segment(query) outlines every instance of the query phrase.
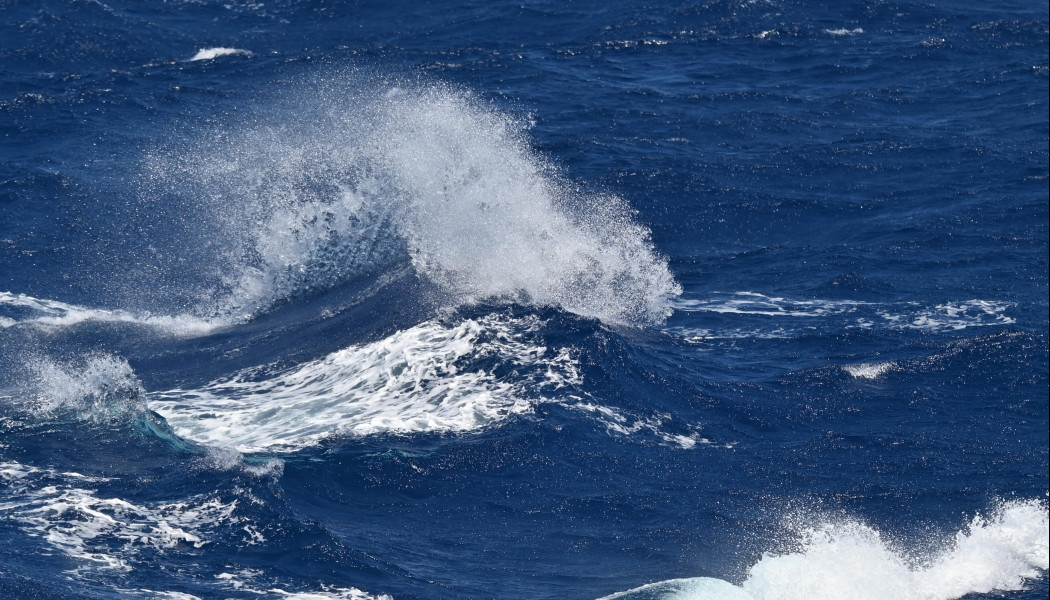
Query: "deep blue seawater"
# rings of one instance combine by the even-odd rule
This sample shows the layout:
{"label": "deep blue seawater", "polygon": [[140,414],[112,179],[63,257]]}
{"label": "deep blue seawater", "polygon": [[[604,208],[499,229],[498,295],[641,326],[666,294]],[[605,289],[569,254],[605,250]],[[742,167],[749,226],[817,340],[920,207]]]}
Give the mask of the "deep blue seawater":
{"label": "deep blue seawater", "polygon": [[665,600],[1046,599],[1048,594],[1048,20],[1048,2],[902,1],[517,2],[123,1],[0,1],[0,598]]}

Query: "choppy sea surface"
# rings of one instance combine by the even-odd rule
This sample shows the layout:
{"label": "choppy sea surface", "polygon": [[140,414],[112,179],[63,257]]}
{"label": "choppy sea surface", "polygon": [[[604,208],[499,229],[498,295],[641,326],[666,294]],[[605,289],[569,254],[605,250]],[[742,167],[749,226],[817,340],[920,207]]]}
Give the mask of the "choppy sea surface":
{"label": "choppy sea surface", "polygon": [[421,2],[0,0],[0,599],[529,600],[1035,600],[1048,596],[1048,2],[711,0],[706,2]]}

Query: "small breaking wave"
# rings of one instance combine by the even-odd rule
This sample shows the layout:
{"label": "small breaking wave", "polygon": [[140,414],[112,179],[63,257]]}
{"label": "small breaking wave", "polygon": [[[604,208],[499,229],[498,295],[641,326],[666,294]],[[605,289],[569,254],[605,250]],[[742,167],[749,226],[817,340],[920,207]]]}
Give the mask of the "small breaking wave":
{"label": "small breaking wave", "polygon": [[945,542],[924,545],[936,549],[930,552],[915,552],[889,541],[878,530],[857,521],[830,521],[796,528],[797,541],[794,550],[778,553],[766,553],[749,570],[746,580],[739,587],[719,579],[701,578],[670,580],[607,596],[601,600],[836,600],[844,598],[859,600],[953,600],[973,594],[1023,590],[1028,581],[1045,576],[1048,566],[1048,511],[1044,501],[1005,501],[987,516],[977,516],[962,530]]}
{"label": "small breaking wave", "polygon": [[862,379],[876,379],[885,373],[897,367],[895,362],[882,362],[880,363],[864,363],[844,366],[843,369],[850,375],[855,378]]}
{"label": "small breaking wave", "polygon": [[212,60],[219,57],[234,55],[241,55],[250,57],[254,54],[249,51],[241,49],[225,47],[213,47],[199,50],[189,61],[195,61]]}
{"label": "small breaking wave", "polygon": [[828,29],[824,29],[824,33],[836,37],[851,36],[865,33],[863,29],[858,27],[858,28],[849,29],[845,28]]}

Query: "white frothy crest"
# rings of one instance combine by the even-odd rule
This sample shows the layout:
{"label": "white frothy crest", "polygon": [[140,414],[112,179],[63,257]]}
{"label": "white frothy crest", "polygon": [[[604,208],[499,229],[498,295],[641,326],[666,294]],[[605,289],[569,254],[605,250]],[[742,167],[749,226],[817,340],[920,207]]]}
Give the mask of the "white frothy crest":
{"label": "white frothy crest", "polygon": [[878,531],[857,522],[829,523],[802,531],[801,548],[795,552],[777,555],[767,554],[751,568],[743,587],[757,600],[815,600],[845,598],[860,600],[951,600],[971,594],[1024,589],[1026,580],[1044,576],[1048,566],[1048,516],[1046,504],[1035,501],[1006,502],[988,518],[978,516],[938,554],[914,558],[885,540]]}
{"label": "white frothy crest", "polygon": [[1026,581],[1045,576],[1048,568],[1048,515],[1046,503],[1037,501],[1013,501],[1004,503],[987,518],[979,516],[932,555],[916,557],[887,542],[877,530],[854,521],[826,523],[802,530],[797,551],[779,554],[765,554],[749,571],[747,580],[739,587],[722,580],[701,577],[669,580],[606,596],[602,600],[953,600],[976,594],[1024,589]]}
{"label": "white frothy crest", "polygon": [[[235,447],[239,451],[293,451],[334,435],[367,435],[379,433],[456,432],[473,430],[531,410],[524,386],[534,391],[544,387],[556,389],[578,377],[570,357],[514,339],[530,322],[509,323],[490,317],[479,322],[468,320],[451,327],[430,321],[373,343],[347,348],[272,377],[256,380],[253,371],[244,372],[230,380],[217,381],[199,390],[175,390],[152,394],[148,405],[163,416],[178,435],[204,444]],[[524,367],[541,367],[545,372],[526,381],[506,382],[483,370],[459,370],[457,361],[467,356],[474,358],[489,356]]]}
{"label": "white frothy crest", "polygon": [[671,312],[670,300],[681,292],[664,259],[655,252],[648,229],[635,222],[623,199],[583,192],[529,147],[524,125],[467,94],[440,87],[321,82],[308,84],[249,124],[205,135],[194,147],[154,155],[144,180],[154,193],[175,194],[198,203],[216,249],[215,264],[200,268],[204,278],[220,273],[214,287],[202,291],[201,315],[244,320],[302,293],[330,288],[370,273],[384,273],[409,264],[455,304],[494,299],[553,306],[611,323],[661,323]]}
{"label": "white frothy crest", "polygon": [[485,111],[463,96],[432,88],[417,96],[396,95],[388,104],[388,116],[374,139],[383,141],[381,163],[389,171],[396,187],[411,200],[405,230],[416,268],[463,299],[515,296],[532,303],[558,306],[575,313],[614,322],[660,321],[671,313],[668,300],[680,291],[663,260],[655,256],[647,230],[632,221],[623,200],[613,197],[589,197],[575,190],[528,148],[519,124],[494,111]]}
{"label": "white frothy crest", "polygon": [[215,47],[211,48],[205,48],[198,51],[190,60],[191,61],[213,60],[213,59],[224,56],[237,55],[252,56],[251,52],[246,50],[234,48],[222,47]]}
{"label": "white frothy crest", "polygon": [[854,35],[863,34],[864,30],[861,28],[855,28],[851,29],[843,28],[838,28],[834,29],[824,29],[824,33],[835,37],[850,36]]}
{"label": "white frothy crest", "polygon": [[842,367],[847,373],[856,378],[863,379],[876,379],[897,366],[895,362],[882,362],[880,363],[864,363],[852,365],[847,365]]}

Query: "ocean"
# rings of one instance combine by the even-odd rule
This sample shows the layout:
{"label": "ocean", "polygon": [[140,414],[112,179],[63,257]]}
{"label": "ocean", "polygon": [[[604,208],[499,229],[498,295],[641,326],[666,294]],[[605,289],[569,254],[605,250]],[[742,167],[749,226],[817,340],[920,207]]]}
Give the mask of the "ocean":
{"label": "ocean", "polygon": [[1050,422],[1048,183],[1050,10],[1047,2],[714,0],[682,2],[429,2],[0,0],[0,599],[328,600],[1034,600],[1047,598]]}

